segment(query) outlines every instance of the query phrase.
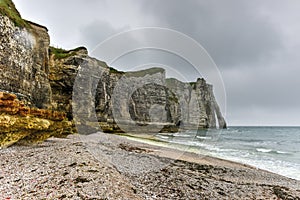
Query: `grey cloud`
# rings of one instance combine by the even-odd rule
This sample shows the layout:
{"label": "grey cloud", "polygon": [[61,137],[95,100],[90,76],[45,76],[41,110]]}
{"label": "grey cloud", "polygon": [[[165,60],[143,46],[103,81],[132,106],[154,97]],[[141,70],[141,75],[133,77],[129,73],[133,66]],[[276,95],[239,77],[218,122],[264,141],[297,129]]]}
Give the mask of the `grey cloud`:
{"label": "grey cloud", "polygon": [[[81,0],[66,0],[62,1],[58,0],[46,1],[33,0],[29,0],[25,2],[21,0],[14,0],[17,7],[21,13],[22,17],[48,27],[51,38],[51,44],[60,47],[69,49],[81,45],[85,44],[85,41],[78,41],[80,36],[79,27],[83,26],[90,23],[94,22],[96,17],[101,14],[101,10],[104,10],[106,6],[106,0],[87,0],[89,1]],[[27,12],[22,12],[22,10],[29,11]]]}
{"label": "grey cloud", "polygon": [[[165,26],[185,33],[195,39],[206,48],[219,67],[223,75],[228,101],[227,107],[229,124],[295,124],[300,123],[296,121],[300,116],[300,96],[299,89],[300,81],[298,77],[300,70],[299,68],[300,62],[295,52],[299,52],[299,38],[289,38],[285,33],[288,26],[278,19],[278,9],[284,14],[285,20],[294,19],[289,16],[295,16],[295,12],[290,15],[289,9],[284,10],[284,2],[276,1],[243,1],[232,0],[222,1],[195,1],[191,0],[185,1],[167,0],[164,5],[159,1],[155,0],[153,1],[143,1],[142,7],[145,8],[145,12],[157,19],[156,25]],[[289,40],[296,44],[288,44]],[[289,1],[289,3],[297,4],[298,3]],[[289,46],[293,46],[293,52]],[[278,4],[274,7],[269,5]]]}
{"label": "grey cloud", "polygon": [[98,44],[102,42],[106,39],[110,37],[127,29],[129,28],[127,27],[120,28],[118,29],[113,27],[109,22],[101,20],[96,20],[80,28],[80,41],[84,41],[85,45],[89,48],[87,49],[93,50]]}
{"label": "grey cloud", "polygon": [[158,0],[151,1],[143,1],[142,6],[148,14],[154,16],[157,20],[157,25],[165,26],[180,31],[189,35],[195,39],[206,48],[217,64],[228,67],[233,66],[240,65],[246,62],[255,64],[264,59],[270,58],[274,53],[282,47],[281,33],[277,28],[268,18],[261,14],[259,5],[262,5],[256,1],[249,2],[244,0],[238,1],[234,0],[220,1],[215,0],[209,1],[198,1],[190,0],[186,1],[174,0],[167,0],[162,3]]}

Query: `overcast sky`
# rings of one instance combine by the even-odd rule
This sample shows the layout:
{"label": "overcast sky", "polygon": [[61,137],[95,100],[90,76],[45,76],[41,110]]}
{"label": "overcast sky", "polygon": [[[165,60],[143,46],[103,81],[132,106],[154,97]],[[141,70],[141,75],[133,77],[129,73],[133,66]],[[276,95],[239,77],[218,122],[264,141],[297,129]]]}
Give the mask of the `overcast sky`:
{"label": "overcast sky", "polygon": [[[217,65],[223,79],[227,97],[227,107],[226,118],[229,125],[300,125],[300,16],[300,0],[184,0],[53,0],[49,1],[33,0],[14,0],[17,8],[25,19],[47,26],[53,46],[69,49],[79,46],[86,46],[90,52],[102,41],[117,33],[142,27],[155,27],[168,28],[181,32],[194,39],[204,47]],[[165,53],[143,51],[134,53],[114,63],[117,68],[121,70],[129,69],[128,66],[146,63],[160,63],[164,65],[174,65],[175,58]],[[178,60],[176,68],[189,69],[188,64]],[[185,77],[194,79],[193,73],[187,70]]]}

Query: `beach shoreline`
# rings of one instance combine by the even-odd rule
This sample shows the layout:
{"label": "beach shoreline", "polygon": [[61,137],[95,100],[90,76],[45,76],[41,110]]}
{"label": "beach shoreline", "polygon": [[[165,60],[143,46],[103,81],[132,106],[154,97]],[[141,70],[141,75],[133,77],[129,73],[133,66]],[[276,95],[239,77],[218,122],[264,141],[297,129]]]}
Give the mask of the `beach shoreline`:
{"label": "beach shoreline", "polygon": [[247,165],[208,156],[199,155],[174,149],[137,142],[117,135],[99,133],[90,135],[71,135],[64,139],[50,138],[43,143],[31,146],[15,146],[1,150],[0,199],[8,199],[125,199],[248,199],[299,199],[300,193],[300,181],[295,180]]}
{"label": "beach shoreline", "polygon": [[[190,146],[177,143],[170,142],[163,140],[159,140],[155,135],[135,134],[117,134],[128,139],[134,141],[138,143],[143,143],[150,146],[150,148],[155,148],[155,146],[158,146],[164,150],[158,154],[159,156],[166,157],[174,159],[183,159],[185,161],[191,162],[195,162],[201,164],[207,160],[211,161],[207,163],[214,165],[215,163],[219,163],[219,165],[227,166],[230,163],[229,168],[236,165],[240,167],[245,166],[249,168],[257,169],[282,176],[300,181],[299,177],[287,176],[288,175],[278,173],[278,172],[267,169],[262,168],[254,164],[249,164],[249,162],[242,162],[244,161],[235,159],[231,160],[230,158],[225,158],[221,156],[213,155],[210,153],[204,152],[199,149],[192,146],[192,149]],[[178,158],[178,155],[182,155],[180,154],[184,155],[182,157]],[[171,153],[166,155],[167,152]],[[217,161],[223,161],[221,162],[215,162]],[[172,151],[174,155],[172,156]],[[173,135],[168,135],[171,136]]]}

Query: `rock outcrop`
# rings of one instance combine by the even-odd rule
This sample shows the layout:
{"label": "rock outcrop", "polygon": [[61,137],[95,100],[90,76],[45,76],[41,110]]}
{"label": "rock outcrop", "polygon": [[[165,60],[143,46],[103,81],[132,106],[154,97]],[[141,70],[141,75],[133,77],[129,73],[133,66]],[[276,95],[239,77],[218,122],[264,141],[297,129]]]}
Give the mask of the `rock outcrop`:
{"label": "rock outcrop", "polygon": [[31,103],[35,106],[41,108],[49,108],[51,101],[51,90],[48,78],[49,69],[48,60],[49,60],[48,51],[50,40],[46,28],[27,21],[29,28],[20,27],[16,26],[12,20],[6,16],[0,14],[0,78],[0,89],[22,94],[24,102]]}
{"label": "rock outcrop", "polygon": [[180,103],[181,111],[181,121],[184,125],[186,129],[192,129],[196,127],[201,128],[216,128],[217,126],[220,128],[226,128],[227,125],[213,94],[213,86],[207,83],[203,78],[199,78],[196,82],[187,83],[181,82],[175,79],[171,78],[166,80],[166,86],[175,94],[178,99]]}
{"label": "rock outcrop", "polygon": [[62,136],[68,133],[73,133],[72,124],[74,118],[78,128],[84,127],[84,131],[90,132],[101,130],[108,132],[175,132],[183,129],[216,128],[218,124],[220,128],[226,128],[226,123],[214,98],[212,86],[206,83],[204,79],[199,79],[194,83],[184,83],[174,79],[166,79],[165,70],[156,68],[134,72],[121,72],[109,67],[106,63],[88,56],[87,48],[81,47],[69,51],[49,46],[50,40],[46,27],[23,20],[10,0],[0,1],[0,91],[0,142],[0,146],[10,145],[20,140],[25,141],[39,141],[51,136]]}
{"label": "rock outcrop", "polygon": [[[82,49],[70,50],[63,58],[52,53],[50,55],[50,79],[54,100],[60,111],[67,112],[71,120],[72,116],[72,97],[79,99],[76,106],[76,113],[80,114],[79,123],[84,124],[93,120],[90,118],[94,112],[99,123],[100,129],[106,132],[176,132],[182,129],[215,128],[226,128],[226,123],[221,113],[213,93],[212,85],[207,84],[204,79],[199,79],[194,83],[184,83],[174,79],[166,79],[165,73],[164,69],[156,68],[133,72],[120,72],[108,67],[106,63],[94,59],[88,56],[86,50]],[[80,73],[80,88],[77,84],[75,93],[72,93],[72,89],[76,76]],[[79,72],[79,68],[85,68],[84,72]]]}
{"label": "rock outcrop", "polygon": [[18,100],[16,95],[10,93],[4,92],[0,92],[0,146],[8,146],[17,142],[19,143],[31,143],[44,140],[52,136],[61,137],[68,135],[72,132],[72,125],[70,121],[66,120],[65,113],[49,110],[34,108],[26,107],[23,102]]}

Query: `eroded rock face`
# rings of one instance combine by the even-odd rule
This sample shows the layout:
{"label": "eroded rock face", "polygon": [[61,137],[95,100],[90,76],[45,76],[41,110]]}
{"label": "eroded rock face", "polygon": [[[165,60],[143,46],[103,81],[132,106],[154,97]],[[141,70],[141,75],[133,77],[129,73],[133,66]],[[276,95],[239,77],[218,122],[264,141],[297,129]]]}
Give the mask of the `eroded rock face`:
{"label": "eroded rock face", "polygon": [[[80,124],[92,123],[94,127],[98,126],[99,121],[100,130],[107,132],[135,132],[135,131],[147,133],[150,129],[155,132],[176,132],[181,129],[215,128],[218,126],[221,128],[226,128],[226,124],[213,94],[212,86],[206,83],[205,79],[199,79],[194,83],[184,83],[174,79],[166,79],[164,69],[156,68],[134,72],[119,72],[110,68],[104,63],[89,57],[86,52],[76,52],[65,58],[57,58],[53,55],[50,56],[50,81],[52,89],[54,103],[60,111],[66,111],[70,119],[73,117],[72,109],[72,96],[77,100],[75,106],[78,120]],[[73,87],[76,76],[79,77],[75,91]]]}
{"label": "eroded rock face", "polygon": [[166,84],[169,89],[176,95],[179,101],[181,110],[181,122],[186,129],[205,128],[215,128],[217,127],[222,128],[226,128],[226,123],[221,113],[218,105],[216,101],[213,93],[213,89],[212,85],[206,83],[206,82],[203,78],[199,78],[196,82],[190,83],[184,83],[175,79],[167,79]]}
{"label": "eroded rock face", "polygon": [[13,144],[17,142],[20,143],[30,143],[42,141],[52,136],[59,137],[63,137],[71,133],[72,133],[72,123],[66,120],[65,113],[49,110],[26,107],[23,101],[18,100],[16,95],[11,93],[4,92],[0,92],[0,146],[8,146]]}
{"label": "eroded rock face", "polygon": [[50,65],[49,81],[51,86],[52,92],[52,108],[56,110],[66,112],[69,119],[72,119],[72,94],[74,82],[77,74],[79,65],[82,63],[87,56],[87,51],[69,51],[70,55],[74,54],[72,57],[68,56],[64,59],[57,59],[51,50],[49,52],[50,58],[49,67]]}
{"label": "eroded rock face", "polygon": [[0,89],[10,91],[24,95],[23,96],[23,100],[40,108],[49,108],[51,101],[51,90],[48,78],[49,69],[48,66],[48,60],[49,36],[46,28],[29,22],[30,28],[17,27],[7,16],[1,15],[0,16]]}

